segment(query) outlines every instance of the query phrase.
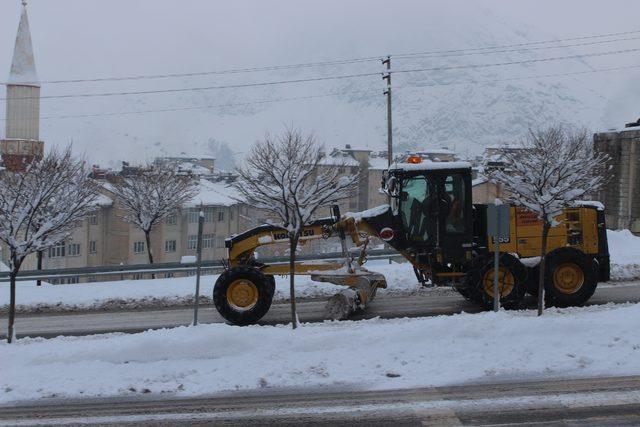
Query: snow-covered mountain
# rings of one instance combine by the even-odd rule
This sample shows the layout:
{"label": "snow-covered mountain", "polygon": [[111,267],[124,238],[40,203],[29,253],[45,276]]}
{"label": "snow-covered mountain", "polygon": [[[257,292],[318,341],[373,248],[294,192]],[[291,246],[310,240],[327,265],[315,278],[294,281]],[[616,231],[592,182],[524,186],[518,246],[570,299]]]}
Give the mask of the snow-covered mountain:
{"label": "snow-covered mountain", "polygon": [[[52,100],[42,100],[42,136],[48,144],[62,144],[70,141],[92,161],[114,165],[121,159],[142,160],[165,154],[217,154],[229,165],[232,157],[240,158],[253,142],[268,132],[277,133],[285,126],[293,125],[306,132],[313,132],[329,147],[349,144],[377,149],[386,148],[386,106],[381,75],[291,84],[228,89],[214,89],[174,93]],[[529,128],[560,122],[597,130],[604,126],[603,117],[613,102],[612,82],[620,78],[615,72],[548,77],[556,74],[579,73],[633,63],[633,55],[616,55],[503,66],[438,70],[393,74],[394,143],[398,149],[449,147],[464,155],[477,154],[487,145],[511,142],[522,137]],[[407,27],[411,30],[393,32],[383,48],[346,33],[331,34],[332,41],[344,37],[345,49],[327,51],[303,50],[306,39],[290,41],[297,52],[287,63],[370,56],[372,52],[396,54],[527,43],[563,37],[542,31],[531,23],[517,22],[475,2],[442,3]],[[84,84],[80,86],[43,84],[43,96],[73,93],[121,92],[175,88],[192,88],[382,72],[382,64],[376,61],[264,72]],[[571,41],[556,44],[504,49],[489,53],[454,56],[450,53],[393,58],[393,71],[455,67],[551,58],[633,48],[638,46],[638,39],[580,46],[567,45],[623,38],[610,37],[606,39]],[[182,72],[203,70],[200,60],[196,64],[183,63]],[[130,75],[128,64],[123,62],[111,74]],[[236,64],[218,62],[207,69],[233,69]],[[585,28],[580,34],[593,34],[592,28]],[[55,77],[65,78],[59,69]],[[151,110],[177,110],[161,112],[145,112]],[[145,74],[158,72],[156,67]],[[276,65],[263,62],[255,65]]]}

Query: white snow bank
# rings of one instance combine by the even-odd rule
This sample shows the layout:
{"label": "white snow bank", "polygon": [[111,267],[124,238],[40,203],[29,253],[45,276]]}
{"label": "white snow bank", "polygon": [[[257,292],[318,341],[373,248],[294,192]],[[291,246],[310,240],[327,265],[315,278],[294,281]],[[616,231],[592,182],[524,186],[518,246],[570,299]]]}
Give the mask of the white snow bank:
{"label": "white snow bank", "polygon": [[103,396],[168,393],[183,396],[262,388],[336,386],[352,386],[362,389],[376,389],[447,385],[475,381],[628,375],[640,375],[640,304],[566,309],[550,309],[540,318],[532,311],[467,314],[426,318],[307,324],[293,332],[289,326],[262,326],[240,327],[218,324],[151,331],[133,335],[115,334],[47,339],[21,339],[13,344],[0,343],[0,402],[49,397]]}
{"label": "white snow bank", "polygon": [[628,280],[640,278],[640,237],[634,235],[628,230],[607,230],[607,234],[611,263],[611,280]]}
{"label": "white snow bank", "polygon": [[[18,282],[16,296],[18,309],[22,311],[90,309],[113,307],[134,308],[140,306],[162,306],[186,304],[192,301],[195,289],[195,276],[165,279],[131,280],[60,285],[43,284],[38,288],[35,282]],[[410,264],[406,263],[389,265],[387,260],[372,260],[366,264],[368,269],[388,275],[389,289],[380,289],[379,294],[394,292],[406,293],[420,289]],[[296,281],[296,298],[328,297],[343,289],[343,287],[326,283],[313,282],[308,276],[297,276]],[[204,302],[211,301],[213,290],[217,275],[202,276],[200,295]],[[288,277],[276,277],[276,293],[274,299],[278,301],[289,300],[289,290]],[[0,308],[8,306],[9,288],[8,283],[0,283]]]}

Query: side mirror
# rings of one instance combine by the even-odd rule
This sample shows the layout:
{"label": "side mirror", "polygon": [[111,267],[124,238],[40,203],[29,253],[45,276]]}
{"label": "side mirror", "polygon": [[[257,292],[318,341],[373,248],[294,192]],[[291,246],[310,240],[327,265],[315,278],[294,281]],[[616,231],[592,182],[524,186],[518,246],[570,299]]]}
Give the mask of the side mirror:
{"label": "side mirror", "polygon": [[394,198],[398,198],[400,195],[400,187],[397,178],[394,176],[390,176],[386,181],[386,191],[388,195]]}

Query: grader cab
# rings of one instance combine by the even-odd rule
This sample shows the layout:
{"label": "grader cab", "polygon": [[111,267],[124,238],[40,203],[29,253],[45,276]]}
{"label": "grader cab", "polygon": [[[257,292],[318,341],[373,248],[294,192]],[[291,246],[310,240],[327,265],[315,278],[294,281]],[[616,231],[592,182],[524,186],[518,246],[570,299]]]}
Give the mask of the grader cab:
{"label": "grader cab", "polygon": [[[493,243],[487,235],[487,205],[473,204],[471,186],[471,164],[464,162],[416,162],[392,165],[383,179],[383,188],[389,196],[391,203],[356,214],[339,215],[336,208],[332,217],[320,219],[304,228],[301,241],[334,238],[342,240],[343,260],[330,262],[298,262],[294,274],[310,275],[312,280],[343,285],[345,290],[331,298],[327,306],[327,317],[338,319],[345,318],[356,309],[364,309],[375,296],[377,288],[385,288],[387,283],[383,275],[368,270],[363,266],[369,241],[373,237],[383,240],[412,264],[419,281],[426,285],[451,286],[466,298],[489,307],[493,305]],[[545,288],[549,302],[561,306],[581,305],[591,297],[598,283],[609,279],[609,258],[603,208],[587,203],[566,209],[558,219],[559,225],[551,229],[548,241],[546,272],[540,273],[535,259],[540,256],[542,223],[533,213],[511,206],[510,237],[500,241],[499,298],[505,308],[519,307],[526,293],[536,293],[539,274],[545,274]],[[228,268],[221,274],[214,287],[213,297],[216,307],[223,317],[233,324],[243,325],[255,323],[268,312],[275,290],[275,275],[289,275],[289,264],[264,264],[255,259],[255,250],[261,246],[288,241],[288,231],[274,225],[263,225],[226,239],[229,254]],[[355,260],[347,250],[347,238],[361,251]]]}

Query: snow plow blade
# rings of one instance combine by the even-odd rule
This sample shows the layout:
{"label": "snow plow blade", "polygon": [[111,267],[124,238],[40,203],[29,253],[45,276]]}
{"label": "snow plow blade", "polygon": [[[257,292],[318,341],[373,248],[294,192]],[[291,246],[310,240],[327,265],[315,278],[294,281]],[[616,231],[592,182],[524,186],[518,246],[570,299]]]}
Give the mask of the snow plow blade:
{"label": "snow plow blade", "polygon": [[336,294],[330,298],[325,307],[325,317],[334,320],[342,320],[346,319],[355,311],[361,309],[365,309],[367,304],[375,298],[377,288],[386,288],[387,284],[384,275],[378,273],[360,270],[354,273],[332,273],[312,274],[311,279],[315,281],[331,283],[342,286],[347,286],[348,288]]}

